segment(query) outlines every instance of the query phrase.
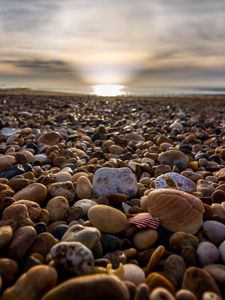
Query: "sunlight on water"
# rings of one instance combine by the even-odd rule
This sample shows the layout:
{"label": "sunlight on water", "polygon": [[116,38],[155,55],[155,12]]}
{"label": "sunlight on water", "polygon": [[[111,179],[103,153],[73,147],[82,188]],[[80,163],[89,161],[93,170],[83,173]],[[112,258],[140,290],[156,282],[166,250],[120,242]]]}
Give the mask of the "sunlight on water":
{"label": "sunlight on water", "polygon": [[125,94],[124,90],[124,86],[122,85],[96,85],[94,86],[93,87],[93,94],[97,95],[98,96],[116,96],[123,95]]}

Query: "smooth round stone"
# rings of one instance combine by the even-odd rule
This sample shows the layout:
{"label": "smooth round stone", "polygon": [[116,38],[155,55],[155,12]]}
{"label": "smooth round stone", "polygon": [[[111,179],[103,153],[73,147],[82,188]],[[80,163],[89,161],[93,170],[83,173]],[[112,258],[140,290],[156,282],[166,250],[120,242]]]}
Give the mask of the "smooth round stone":
{"label": "smooth round stone", "polygon": [[17,163],[21,163],[22,164],[26,163],[33,164],[34,160],[34,156],[30,151],[24,150],[22,150],[20,151],[15,154],[15,158],[17,159]]}
{"label": "smooth round stone", "polygon": [[206,265],[215,263],[219,258],[219,251],[216,246],[213,243],[205,241],[200,243],[199,244],[196,252],[198,256],[198,259],[201,265],[204,266]]}
{"label": "smooth round stone", "polygon": [[67,181],[65,182],[61,182],[53,183],[48,186],[48,191],[52,197],[61,196],[65,197],[68,201],[69,203],[73,201],[75,197],[76,193],[74,186],[71,181]]}
{"label": "smooth round stone", "polygon": [[171,173],[166,173],[161,175],[156,178],[155,182],[156,188],[175,188],[182,191],[189,192],[196,190],[196,184],[190,179],[178,173],[174,172],[169,172]]}
{"label": "smooth round stone", "polygon": [[53,235],[48,232],[44,232],[40,234],[36,237],[36,238],[31,248],[31,253],[40,253],[44,258],[50,251],[50,250],[58,241]]}
{"label": "smooth round stone", "polygon": [[32,300],[37,300],[41,299],[44,294],[55,286],[57,282],[57,273],[54,268],[44,265],[40,265],[33,267],[24,274],[20,276],[14,285],[5,290],[2,296],[1,295],[1,300],[23,300],[27,299]]}
{"label": "smooth round stone", "polygon": [[45,154],[36,154],[34,157],[34,162],[38,162],[36,161],[40,162],[44,162],[47,163],[48,161],[48,156]]}
{"label": "smooth round stone", "polygon": [[225,265],[219,264],[209,264],[211,265],[207,265],[203,268],[208,272],[209,272],[214,279],[219,283],[224,284],[225,280]]}
{"label": "smooth round stone", "polygon": [[195,236],[191,234],[183,232],[177,232],[173,234],[172,234],[169,240],[169,244],[172,249],[178,250],[182,249],[182,248],[187,246],[191,246],[195,248],[197,248],[197,247],[199,243],[199,239]]}
{"label": "smooth round stone", "polygon": [[65,242],[60,242],[54,246],[52,247],[50,252],[51,254],[56,267],[70,274],[77,275],[83,275],[92,273],[94,265],[94,258],[91,251],[84,245],[79,242],[67,241],[63,241]]}
{"label": "smooth round stone", "polygon": [[22,189],[29,185],[29,180],[22,178],[16,178],[14,177],[8,181],[10,182],[8,183],[11,188],[16,192],[17,192]]}
{"label": "smooth round stone", "polygon": [[18,204],[14,205],[11,205],[5,208],[2,215],[2,221],[0,221],[0,224],[3,225],[8,224],[12,221],[13,229],[18,228],[22,226],[28,225],[32,225],[33,223],[30,218],[28,212],[27,207],[23,204]]}
{"label": "smooth round stone", "polygon": [[[150,300],[175,300],[174,296],[167,289],[163,287],[159,287],[155,288],[151,293],[150,296]],[[141,300],[141,298],[139,299]]]}
{"label": "smooth round stone", "polygon": [[9,168],[14,164],[16,163],[16,160],[14,156],[10,155],[3,155],[5,156],[0,156],[0,173],[5,171]]}
{"label": "smooth round stone", "polygon": [[148,229],[144,229],[146,230],[142,230],[136,233],[133,238],[133,243],[136,249],[140,250],[144,250],[151,247],[156,241],[158,238],[158,234],[156,230]]}
{"label": "smooth round stone", "polygon": [[225,179],[225,168],[223,168],[218,171],[214,173],[214,176],[220,181],[224,181]]}
{"label": "smooth round stone", "polygon": [[202,179],[197,182],[197,191],[202,193],[204,197],[211,197],[215,190],[215,188],[207,181]]}
{"label": "smooth round stone", "polygon": [[6,184],[4,184],[0,183],[0,202],[3,198],[8,197],[12,197],[15,193],[13,189],[11,188]]}
{"label": "smooth round stone", "polygon": [[211,196],[214,203],[220,203],[224,201],[225,201],[225,192],[223,190],[217,189],[219,190],[215,190],[215,192],[211,195],[213,196]]}
{"label": "smooth round stone", "polygon": [[69,226],[64,224],[61,224],[57,226],[52,230],[52,234],[56,239],[61,240],[63,235],[64,235],[64,234],[69,228]]}
{"label": "smooth round stone", "polygon": [[49,213],[50,221],[53,222],[59,220],[63,220],[69,209],[69,205],[68,201],[65,197],[61,196],[57,196],[48,201],[46,208],[47,209]]}
{"label": "smooth round stone", "polygon": [[224,263],[225,263],[225,241],[224,241],[220,244],[219,249],[220,255]]}
{"label": "smooth round stone", "polygon": [[40,183],[33,183],[29,185],[15,194],[14,197],[15,200],[28,200],[33,201],[39,204],[42,204],[45,199],[47,195],[47,190],[46,186]]}
{"label": "smooth round stone", "polygon": [[61,135],[58,132],[52,131],[51,132],[47,132],[42,134],[38,137],[37,142],[39,144],[44,144],[51,145],[51,146],[56,144],[59,143],[61,139]]}
{"label": "smooth round stone", "polygon": [[78,198],[81,199],[86,199],[91,198],[93,192],[93,188],[91,183],[87,177],[86,176],[82,176],[78,178],[76,188],[76,193]]}
{"label": "smooth round stone", "polygon": [[168,230],[173,232],[182,231],[189,233],[194,234],[199,230],[203,223],[204,206],[201,200],[194,196],[185,192],[173,189],[156,189],[146,194],[148,195],[141,198],[141,208],[150,212],[154,216],[159,218],[161,226]]}
{"label": "smooth round stone", "polygon": [[190,267],[185,271],[183,279],[182,286],[183,289],[187,289],[194,293],[197,297],[200,300],[203,294],[203,293],[209,291],[214,292],[218,295],[220,295],[220,291],[218,286],[213,278],[208,272],[203,269],[202,269],[195,267]]}
{"label": "smooth round stone", "polygon": [[225,240],[225,226],[224,224],[217,221],[212,220],[208,220],[203,223],[203,230],[205,234],[209,239],[209,240],[215,244],[218,244]]}
{"label": "smooth round stone", "polygon": [[0,275],[2,279],[2,282],[3,286],[10,284],[15,280],[17,272],[18,272],[18,266],[17,262],[11,259],[7,258],[0,258]]}
{"label": "smooth round stone", "polygon": [[41,300],[59,300],[63,299],[70,300],[83,300],[87,299],[96,300],[104,299],[111,300],[129,300],[129,294],[125,284],[119,279],[116,276],[104,274],[93,274],[95,275],[82,276],[73,278],[63,282],[55,288],[48,292]]}
{"label": "smooth round stone", "polygon": [[47,232],[47,227],[45,223],[43,222],[39,222],[35,224],[34,227],[38,235],[44,232]]}
{"label": "smooth round stone", "polygon": [[164,264],[164,271],[173,281],[175,285],[176,286],[180,286],[180,285],[182,281],[183,275],[186,269],[185,261],[184,260],[181,256],[175,254],[171,254],[166,260]]}
{"label": "smooth round stone", "polygon": [[55,175],[56,177],[56,182],[60,182],[71,181],[71,177],[73,177],[69,174],[71,173],[65,172],[60,172]]}
{"label": "smooth round stone", "polygon": [[122,246],[122,241],[117,237],[113,235],[107,234],[102,234],[101,237],[100,241],[102,246],[103,251],[104,255],[106,253],[112,252],[117,250],[121,250]]}
{"label": "smooth round stone", "polygon": [[87,215],[88,211],[92,206],[96,205],[98,204],[94,201],[89,199],[84,199],[76,201],[74,205],[72,206],[75,207],[80,207],[82,210],[83,215]]}
{"label": "smooth round stone", "polygon": [[185,169],[189,160],[188,161],[188,157],[182,152],[178,150],[170,150],[160,153],[160,154],[158,158],[160,164],[168,165],[172,167],[172,166],[182,164],[182,169]]}
{"label": "smooth round stone", "polygon": [[4,248],[9,242],[12,238],[13,234],[13,231],[11,226],[3,226],[1,227],[0,228],[0,249]]}
{"label": "smooth round stone", "polygon": [[173,293],[175,292],[175,289],[171,281],[166,277],[164,275],[157,272],[151,272],[146,279],[146,283],[149,287],[151,293],[155,288],[160,287],[164,288]]}
{"label": "smooth round stone", "polygon": [[223,300],[222,298],[215,293],[211,292],[205,292],[202,297],[202,300]]}
{"label": "smooth round stone", "polygon": [[96,243],[100,240],[101,235],[100,231],[96,228],[92,227],[85,227],[79,224],[76,224],[69,228],[65,233],[62,238],[62,241],[70,241],[79,242],[83,244],[90,249],[92,249]]}
{"label": "smooth round stone", "polygon": [[198,300],[198,298],[190,291],[186,289],[179,289],[181,290],[177,291],[176,296],[176,300]]}
{"label": "smooth round stone", "polygon": [[130,168],[125,167],[119,168],[110,168],[105,167],[98,169],[95,173],[93,179],[93,190],[95,195],[98,196],[106,196],[114,194],[119,194],[117,193],[125,194],[130,198],[134,197],[136,195],[137,191],[137,182],[135,177]]}
{"label": "smooth round stone", "polygon": [[41,211],[41,208],[39,204],[33,201],[27,200],[19,200],[11,204],[12,206],[15,205],[20,204],[24,204],[27,208],[27,209],[30,219],[34,221],[37,220],[40,215]]}
{"label": "smooth round stone", "polygon": [[93,226],[97,228],[102,232],[115,234],[120,232],[124,230],[128,224],[126,216],[120,211],[119,210],[109,206],[105,205],[95,205],[88,210],[88,217]]}
{"label": "smooth round stone", "polygon": [[16,261],[22,259],[25,254],[32,244],[35,239],[37,234],[35,229],[31,226],[24,226],[20,228],[14,233],[14,235],[12,241],[8,247],[7,250],[7,255],[11,258],[15,259]]}

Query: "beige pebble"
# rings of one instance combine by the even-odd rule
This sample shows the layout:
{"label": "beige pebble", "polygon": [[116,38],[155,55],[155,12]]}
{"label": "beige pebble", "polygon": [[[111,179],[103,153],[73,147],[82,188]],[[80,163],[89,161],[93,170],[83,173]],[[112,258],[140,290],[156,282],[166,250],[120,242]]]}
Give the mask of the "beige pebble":
{"label": "beige pebble", "polygon": [[46,208],[49,213],[50,220],[51,222],[59,220],[63,220],[65,216],[69,209],[69,205],[68,201],[65,197],[61,196],[57,196],[48,201]]}
{"label": "beige pebble", "polygon": [[144,250],[151,247],[156,241],[158,237],[158,234],[156,230],[148,229],[144,229],[146,230],[142,230],[136,233],[133,238],[133,243],[136,249],[140,250]]}
{"label": "beige pebble", "polygon": [[79,199],[86,199],[91,198],[93,191],[92,185],[88,178],[86,176],[82,176],[78,178],[77,183],[76,189],[76,193]]}
{"label": "beige pebble", "polygon": [[14,195],[15,200],[30,200],[35,202],[39,204],[42,204],[45,199],[47,195],[47,190],[46,186],[40,183],[32,183],[18,192]]}

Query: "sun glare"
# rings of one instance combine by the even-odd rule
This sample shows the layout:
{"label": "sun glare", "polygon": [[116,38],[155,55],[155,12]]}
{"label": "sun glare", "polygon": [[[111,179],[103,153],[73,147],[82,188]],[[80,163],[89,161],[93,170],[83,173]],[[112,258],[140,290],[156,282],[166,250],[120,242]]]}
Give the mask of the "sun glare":
{"label": "sun glare", "polygon": [[97,95],[98,96],[117,96],[125,94],[124,90],[124,86],[122,85],[97,85],[93,86],[93,94]]}

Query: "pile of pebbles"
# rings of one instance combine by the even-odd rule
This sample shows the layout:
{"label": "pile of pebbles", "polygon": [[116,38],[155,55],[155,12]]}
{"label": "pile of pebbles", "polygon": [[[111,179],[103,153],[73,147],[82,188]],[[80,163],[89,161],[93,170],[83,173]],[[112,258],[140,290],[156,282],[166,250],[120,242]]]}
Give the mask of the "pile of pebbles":
{"label": "pile of pebbles", "polygon": [[0,95],[0,300],[52,300],[69,299],[168,300],[222,300],[225,296],[225,125],[224,117],[225,99],[172,99],[98,98],[90,96],[60,96]]}

